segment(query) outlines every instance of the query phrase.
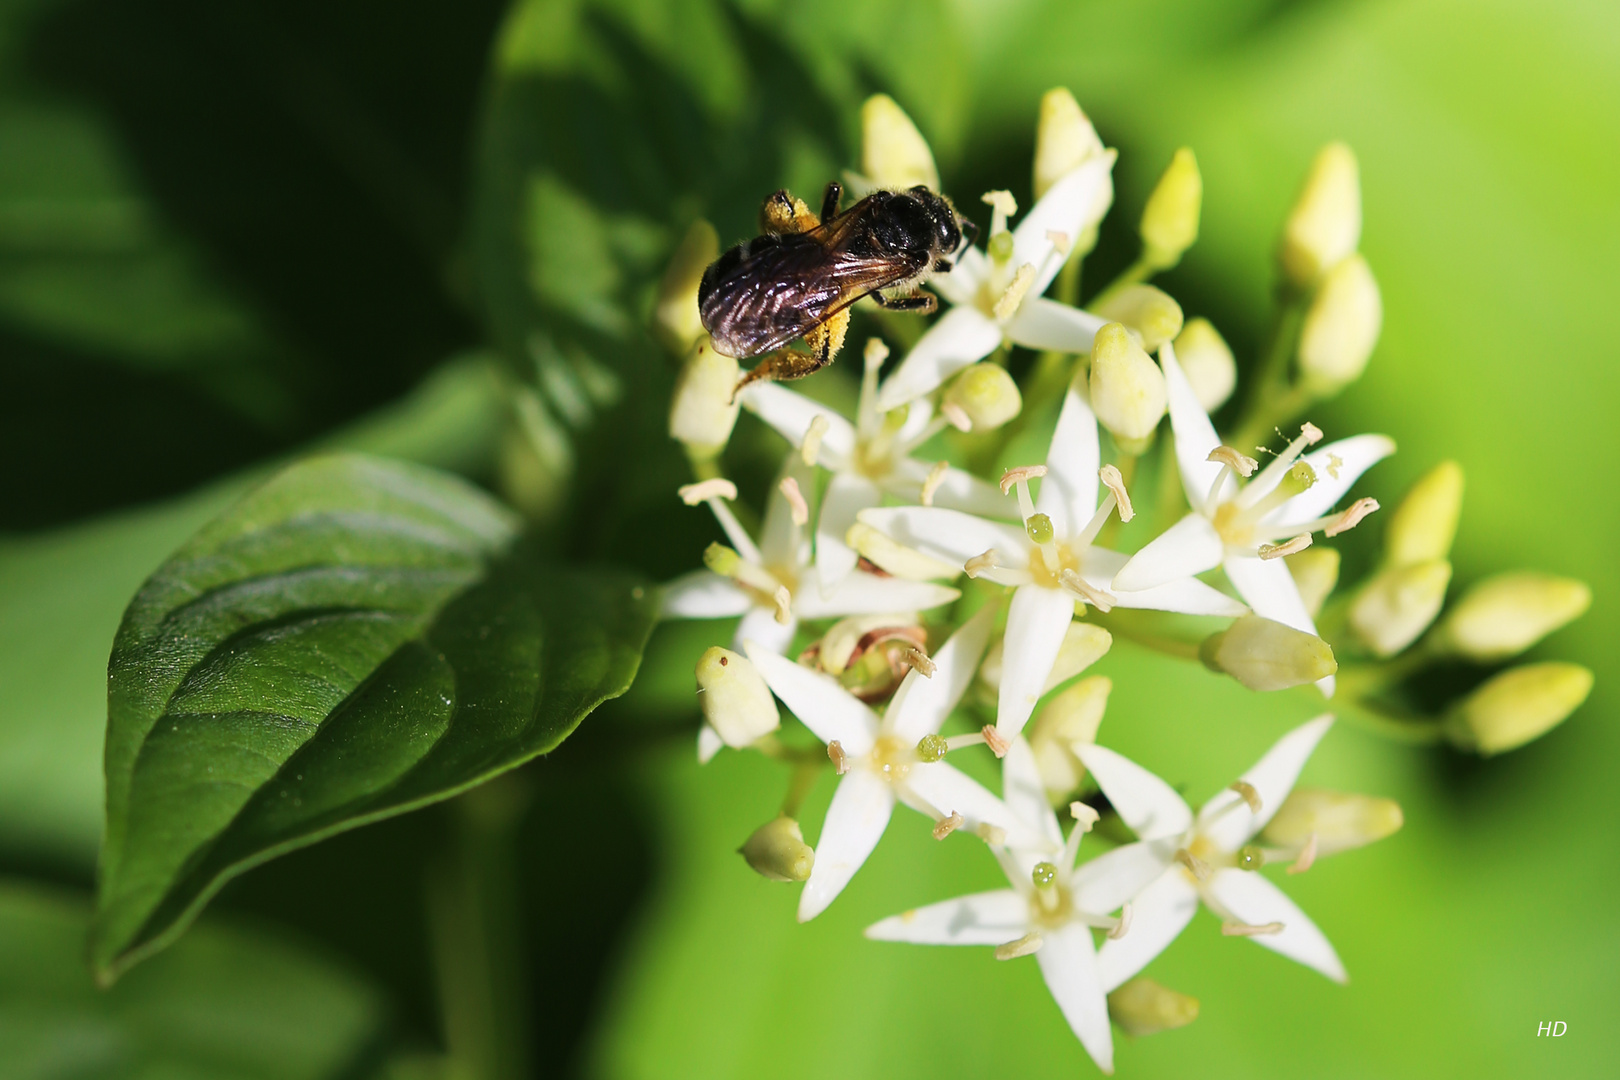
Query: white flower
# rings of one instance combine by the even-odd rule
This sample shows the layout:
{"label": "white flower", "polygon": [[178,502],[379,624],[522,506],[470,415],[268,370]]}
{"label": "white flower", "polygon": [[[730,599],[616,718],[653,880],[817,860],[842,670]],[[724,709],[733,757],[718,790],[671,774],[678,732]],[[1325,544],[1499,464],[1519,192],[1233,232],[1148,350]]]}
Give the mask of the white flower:
{"label": "white flower", "polygon": [[742,403],[796,446],[808,445],[817,463],[834,473],[819,508],[815,536],[816,570],[822,592],[833,589],[856,567],[858,556],[844,538],[860,510],[880,505],[884,494],[993,516],[1002,513],[1005,503],[993,486],[958,469],[947,467],[936,473],[937,466],[910,457],[913,451],[942,429],[948,421],[933,417],[926,403],[914,402],[904,414],[884,414],[877,407],[877,372],[888,352],[875,340],[866,347],[864,375],[855,424],[825,406],[774,382],[755,382],[739,395]]}
{"label": "white flower", "polygon": [[[998,698],[997,730],[1009,739],[1022,730],[1039,698],[1080,600],[1106,610],[1116,606],[1233,617],[1246,611],[1240,603],[1186,574],[1133,593],[1105,591],[1128,557],[1091,543],[1125,491],[1112,467],[1099,470],[1100,450],[1095,417],[1083,397],[1073,387],[1068,391],[1044,468],[1010,471],[1003,484],[1017,487],[1024,524],[1021,528],[942,508],[900,507],[863,511],[860,520],[929,556],[966,567],[971,575],[1016,588],[1008,615]],[[1037,500],[1031,502],[1026,478],[1045,475]],[[1109,492],[1098,505],[1099,474],[1108,473]],[[1129,518],[1128,501],[1120,509]]]}
{"label": "white flower", "polygon": [[1021,738],[1014,741],[1004,760],[1003,795],[1012,811],[1035,828],[1046,843],[1039,847],[1012,851],[993,847],[1013,888],[969,895],[905,912],[867,928],[867,938],[923,944],[996,946],[998,960],[1035,953],[1044,980],[1077,1037],[1104,1074],[1113,1072],[1113,1052],[1106,998],[1091,937],[1094,926],[1117,934],[1131,930],[1135,921],[1105,914],[1128,900],[1115,883],[1107,855],[1075,868],[1080,842],[1096,815],[1081,808],[1087,820],[1077,821],[1065,843],[1056,816],[1048,804],[1030,744]]}
{"label": "white flower", "polygon": [[925,761],[917,751],[923,737],[936,734],[970,683],[988,641],[994,613],[988,606],[956,632],[933,657],[934,671],[930,678],[915,668],[907,675],[882,717],[830,677],[801,666],[752,641],[745,644],[749,656],[778,698],[827,746],[842,775],[817,842],[814,867],[802,893],[797,917],[804,922],[821,913],[839,894],[871,853],[886,827],[897,799],[935,819],[938,837],[958,826],[989,826],[1006,831],[1010,839],[1037,842],[1003,802],[973,780],[941,760]]}
{"label": "white flower", "polygon": [[[1178,467],[1191,512],[1135,554],[1111,581],[1114,590],[1143,590],[1222,566],[1233,585],[1257,614],[1311,634],[1318,632],[1282,556],[1307,547],[1312,532],[1323,531],[1330,536],[1349,528],[1378,507],[1374,500],[1362,499],[1340,514],[1327,513],[1367,468],[1395,451],[1394,441],[1383,435],[1361,435],[1335,442],[1301,458],[1304,448],[1321,439],[1321,432],[1307,423],[1300,436],[1246,484],[1236,478],[1253,474],[1259,463],[1222,444],[1176,359],[1173,347],[1165,346],[1160,354],[1166,380]],[[1334,681],[1330,676],[1317,684],[1331,696]]]}
{"label": "white flower", "polygon": [[1342,964],[1322,932],[1285,894],[1256,870],[1265,857],[1259,849],[1244,846],[1282,806],[1304,764],[1333,721],[1327,714],[1287,733],[1239,781],[1210,800],[1195,817],[1185,801],[1163,780],[1111,750],[1091,744],[1075,750],[1123,820],[1141,839],[1105,855],[1110,882],[1133,896],[1130,934],[1104,944],[1097,959],[1103,990],[1109,991],[1125,982],[1168,946],[1192,918],[1200,899],[1223,921],[1223,934],[1243,936],[1343,983],[1347,977]]}
{"label": "white flower", "polygon": [[985,197],[995,208],[985,250],[970,247],[961,252],[951,273],[931,277],[929,285],[953,306],[921,338],[878,394],[878,409],[887,411],[934,390],[953,374],[990,354],[1005,340],[1034,349],[1080,353],[1089,351],[1094,334],[1107,320],[1042,296],[1064,263],[1073,244],[1106,213],[1112,197],[1111,168],[1116,155],[1111,151],[1090,158],[1052,185],[1010,235],[1005,220],[1017,208],[1006,192],[995,192]]}

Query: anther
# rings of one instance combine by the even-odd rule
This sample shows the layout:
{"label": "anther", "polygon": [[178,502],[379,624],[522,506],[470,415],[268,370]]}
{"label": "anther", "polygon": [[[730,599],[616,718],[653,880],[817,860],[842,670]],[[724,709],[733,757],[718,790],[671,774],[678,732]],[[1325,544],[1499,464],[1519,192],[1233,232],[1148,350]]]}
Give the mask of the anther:
{"label": "anther", "polygon": [[1249,807],[1251,813],[1257,815],[1261,812],[1263,804],[1257,789],[1250,783],[1240,779],[1229,785],[1229,789],[1237,793]]}
{"label": "anther", "polygon": [[1059,583],[1078,595],[1086,602],[1097,608],[1101,612],[1106,613],[1112,610],[1117,598],[1108,592],[1096,588],[1085,581],[1077,571],[1066,567],[1059,575]]}
{"label": "anther", "polygon": [[919,500],[922,506],[932,506],[935,493],[943,482],[949,470],[949,463],[941,460],[932,467],[922,486]]}
{"label": "anther", "polygon": [[1307,445],[1314,445],[1324,437],[1323,432],[1313,424],[1309,422],[1304,422],[1301,427],[1301,435],[1305,440]]}
{"label": "anther", "polygon": [[792,477],[784,477],[779,484],[779,490],[786,499],[790,508],[792,521],[797,526],[805,526],[809,520],[809,508],[796,479]]}
{"label": "anther", "polygon": [[1303,533],[1281,544],[1261,543],[1258,548],[1259,558],[1263,560],[1272,560],[1300,552],[1311,546],[1313,537],[1308,533]]}
{"label": "anther", "polygon": [[1211,872],[1209,865],[1186,849],[1181,847],[1174,854],[1174,859],[1190,872],[1199,881],[1207,880]]}
{"label": "anther", "polygon": [[827,751],[829,758],[834,764],[836,773],[841,776],[849,772],[850,764],[848,758],[839,740],[833,740],[827,744]]}
{"label": "anther", "polygon": [[976,578],[982,573],[995,568],[995,549],[990,549],[968,560],[964,565],[964,570],[969,578]]}
{"label": "anther", "polygon": [[869,368],[880,365],[890,356],[890,351],[882,339],[874,337],[867,340],[864,350],[864,362]]}
{"label": "anther", "polygon": [[1100,820],[1099,812],[1084,802],[1072,801],[1069,806],[1071,815],[1077,823],[1077,827],[1084,832],[1089,832],[1094,825]]}
{"label": "anther", "polygon": [[920,649],[915,646],[907,646],[901,657],[915,670],[919,671],[925,678],[932,678],[938,668],[932,659]]}
{"label": "anther", "polygon": [[1115,497],[1121,522],[1129,522],[1135,515],[1120,471],[1114,465],[1105,465],[1099,471],[1099,478]]}
{"label": "anther", "polygon": [[936,823],[932,831],[933,838],[937,841],[941,841],[963,825],[965,819],[960,813],[954,811]]}
{"label": "anther", "polygon": [[1067,256],[1073,243],[1070,234],[1057,230],[1048,230],[1045,235],[1060,255]]}
{"label": "anther", "polygon": [[994,955],[997,960],[1003,961],[1034,954],[1042,947],[1043,941],[1039,933],[1035,931],[1031,932],[1016,940],[996,947]]}
{"label": "anther", "polygon": [[1111,940],[1118,940],[1122,938],[1128,933],[1133,918],[1133,904],[1127,900],[1122,907],[1120,916],[1115,926],[1107,932],[1106,936]]}
{"label": "anther", "polygon": [[1254,459],[1229,446],[1222,445],[1211,451],[1206,460],[1219,463],[1228,466],[1244,478],[1250,477],[1258,467],[1258,462]]}
{"label": "anther", "polygon": [[736,500],[737,490],[733,482],[723,478],[711,478],[711,479],[681,486],[678,490],[678,494],[686,505],[694,506],[713,498],[723,498],[729,500]]}
{"label": "anther", "polygon": [[984,193],[980,198],[995,211],[1009,217],[1017,214],[1017,202],[1009,190],[994,190]]}
{"label": "anther", "polygon": [[778,624],[786,625],[792,620],[791,605],[791,594],[787,587],[779,584],[772,597],[775,607],[775,620]]}
{"label": "anther", "polygon": [[941,414],[951,426],[962,432],[966,432],[972,430],[972,421],[968,414],[957,404],[948,401],[942,403],[940,407]]}
{"label": "anther", "polygon": [[1236,920],[1227,920],[1222,923],[1221,931],[1224,936],[1240,936],[1245,937],[1271,935],[1281,933],[1285,927],[1282,922],[1273,922],[1259,925],[1243,923]]}
{"label": "anther", "polygon": [[1291,875],[1303,873],[1310,869],[1313,864],[1317,854],[1318,838],[1314,830],[1308,837],[1303,847],[1293,863],[1286,869],[1286,873]]}
{"label": "anther", "polygon": [[981,730],[984,741],[998,759],[1004,758],[1011,746],[1010,741],[998,731],[994,725],[985,725]]}
{"label": "anther", "polygon": [[1020,482],[1026,482],[1031,479],[1043,477],[1047,474],[1047,468],[1044,464],[1010,468],[1005,470],[999,482],[1001,492],[1005,495],[1010,493],[1014,485]]}
{"label": "anther", "polygon": [[802,459],[807,466],[812,467],[816,465],[822,440],[829,428],[829,422],[826,416],[818,413],[810,422],[800,449]]}
{"label": "anther", "polygon": [[1337,515],[1324,527],[1324,534],[1329,537],[1333,537],[1354,527],[1372,513],[1381,508],[1376,499],[1364,497]]}
{"label": "anther", "polygon": [[1018,267],[1006,289],[993,305],[992,313],[997,320],[1006,321],[1017,311],[1032,286],[1035,273],[1034,264],[1024,263]]}

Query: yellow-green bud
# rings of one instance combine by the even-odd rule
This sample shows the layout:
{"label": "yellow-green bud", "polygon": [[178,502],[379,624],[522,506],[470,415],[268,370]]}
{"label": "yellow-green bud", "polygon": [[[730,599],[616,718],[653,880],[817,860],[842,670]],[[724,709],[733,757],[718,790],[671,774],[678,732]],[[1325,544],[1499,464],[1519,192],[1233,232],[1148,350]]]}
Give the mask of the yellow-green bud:
{"label": "yellow-green bud", "polygon": [[703,333],[697,299],[698,287],[704,271],[719,256],[718,234],[706,220],[695,220],[673,254],[661,281],[654,312],[654,327],[662,342],[677,357],[685,356]]}
{"label": "yellow-green bud", "polygon": [[1353,254],[1329,271],[1316,293],[1305,316],[1298,348],[1298,366],[1306,387],[1319,396],[1334,393],[1361,376],[1378,339],[1383,318],[1380,291],[1363,255]]}
{"label": "yellow-green bud", "polygon": [[1441,608],[1452,571],[1449,561],[1438,559],[1412,565],[1386,567],[1361,588],[1350,608],[1350,622],[1357,635],[1380,657],[1392,656],[1408,646],[1431,624]]}
{"label": "yellow-green bud", "polygon": [[1390,799],[1309,788],[1293,788],[1263,832],[1262,839],[1271,845],[1296,850],[1304,847],[1313,834],[1316,838],[1316,857],[1323,857],[1362,846],[1392,834],[1403,826],[1403,815],[1399,804]]}
{"label": "yellow-green bud", "polygon": [[715,645],[704,652],[696,667],[696,676],[703,718],[725,744],[734,748],[746,747],[781,725],[775,700],[762,676],[746,657]]}
{"label": "yellow-green bud", "polygon": [[988,431],[1000,427],[1019,414],[1021,407],[1021,397],[1017,385],[1005,368],[993,363],[979,362],[965,369],[950,385],[945,394],[945,401],[963,411],[968,417],[975,432]]}
{"label": "yellow-green bud", "polygon": [[1167,408],[1167,391],[1163,374],[1140,345],[1119,321],[1101,327],[1095,336],[1090,375],[1091,402],[1098,419],[1130,452],[1139,452],[1145,448]]}
{"label": "yellow-green bud", "polygon": [[1149,353],[1156,352],[1165,342],[1174,340],[1183,328],[1183,314],[1178,302],[1155,286],[1136,283],[1114,291],[1092,307],[1092,312],[1099,317],[1124,324],[1139,335],[1142,348]]}
{"label": "yellow-green bud", "polygon": [[944,562],[900,544],[873,527],[858,521],[848,529],[845,536],[846,544],[867,560],[893,576],[919,581],[956,578],[962,571],[962,567]]}
{"label": "yellow-green bud", "polygon": [[1238,618],[1230,628],[1207,639],[1200,645],[1200,658],[1209,669],[1230,675],[1247,688],[1258,691],[1278,690],[1313,682],[1334,674],[1338,668],[1331,647],[1319,637],[1251,613]]}
{"label": "yellow-green bud", "polygon": [[1341,141],[1324,146],[1315,157],[1310,172],[1286,222],[1280,252],[1281,267],[1292,283],[1300,287],[1310,287],[1324,274],[1356,250],[1361,230],[1361,206],[1358,165],[1354,153]]}
{"label": "yellow-green bud", "polygon": [[1046,92],[1041,101],[1035,143],[1033,189],[1037,200],[1057,181],[1093,157],[1104,152],[1104,147],[1093,126],[1067,88],[1055,88]]}
{"label": "yellow-green bud", "polygon": [[1514,667],[1486,681],[1449,713],[1446,732],[1454,743],[1487,756],[1513,749],[1541,736],[1568,717],[1587,697],[1593,685],[1593,672],[1579,665],[1559,662],[1548,662]]}
{"label": "yellow-green bud", "polygon": [[1235,388],[1237,373],[1234,355],[1224,339],[1207,319],[1200,317],[1188,321],[1174,340],[1175,355],[1200,404],[1206,412],[1212,413],[1228,400]]}
{"label": "yellow-green bud", "polygon": [[1385,558],[1388,565],[1400,566],[1447,558],[1457,529],[1464,486],[1464,474],[1456,461],[1443,461],[1413,484],[1387,521],[1385,539]]}
{"label": "yellow-green bud", "polygon": [[1138,976],[1129,980],[1107,995],[1108,1014],[1127,1035],[1144,1036],[1185,1026],[1197,1018],[1200,1006],[1199,1000],[1168,988],[1145,976]]}
{"label": "yellow-green bud", "polygon": [[815,851],[804,841],[799,823],[791,817],[779,816],[756,830],[739,850],[751,868],[762,876],[774,881],[789,882],[808,880],[814,864]]}
{"label": "yellow-green bud", "polygon": [[892,627],[912,627],[920,625],[916,613],[893,613],[849,616],[836,622],[822,637],[817,658],[821,669],[833,675],[842,674],[861,639],[872,631]]}
{"label": "yellow-green bud", "polygon": [[1168,269],[1176,265],[1185,251],[1196,241],[1199,229],[1202,192],[1201,176],[1193,151],[1184,147],[1178,149],[1147,200],[1140,224],[1144,261],[1155,270]]}
{"label": "yellow-green bud", "polygon": [[938,172],[929,146],[908,115],[888,95],[878,94],[867,99],[862,108],[862,172],[876,187],[902,189],[922,184],[936,191],[940,188]]}
{"label": "yellow-green bud", "polygon": [[728,441],[741,407],[733,399],[739,376],[738,360],[718,353],[703,336],[685,364],[674,391],[669,420],[671,437],[685,444],[694,456],[708,458],[717,455]]}
{"label": "yellow-green bud", "polygon": [[1591,589],[1583,582],[1532,571],[1499,574],[1473,586],[1448,614],[1439,631],[1437,643],[1442,649],[1481,662],[1490,662],[1516,655],[1586,612],[1591,602]]}
{"label": "yellow-green bud", "polygon": [[1077,682],[1052,698],[1036,714],[1030,729],[1030,743],[1044,787],[1050,799],[1056,803],[1078,788],[1084,776],[1084,767],[1075,753],[1075,744],[1094,744],[1112,687],[1112,681],[1104,676],[1094,676]]}
{"label": "yellow-green bud", "polygon": [[1307,611],[1314,620],[1319,614],[1326,599],[1337,583],[1340,569],[1340,553],[1334,548],[1314,546],[1286,557],[1285,561]]}

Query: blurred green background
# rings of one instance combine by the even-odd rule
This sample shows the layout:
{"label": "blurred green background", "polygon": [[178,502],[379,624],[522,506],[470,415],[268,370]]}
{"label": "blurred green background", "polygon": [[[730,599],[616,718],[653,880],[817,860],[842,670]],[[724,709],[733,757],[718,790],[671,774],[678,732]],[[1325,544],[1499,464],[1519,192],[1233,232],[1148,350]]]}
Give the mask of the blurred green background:
{"label": "blurred green background", "polygon": [[[856,161],[860,100],[889,91],[933,141],[947,189],[966,207],[993,186],[1028,200],[1035,103],[1049,86],[1070,86],[1119,157],[1117,203],[1087,277],[1102,282],[1134,254],[1131,223],[1176,146],[1196,149],[1206,185],[1201,243],[1160,283],[1252,358],[1266,324],[1276,230],[1314,149],[1343,137],[1362,160],[1366,252],[1385,293],[1385,334],[1366,377],[1313,419],[1332,435],[1387,430],[1401,446],[1363,485],[1387,504],[1433,461],[1459,459],[1469,480],[1455,560],[1458,586],[1496,570],[1532,565],[1591,583],[1593,612],[1537,650],[1596,670],[1591,701],[1546,739],[1489,762],[1387,743],[1341,724],[1308,767],[1304,782],[1398,798],[1408,825],[1390,841],[1326,861],[1288,888],[1337,945],[1352,981],[1340,987],[1198,920],[1148,973],[1204,1002],[1193,1026],[1120,1045],[1121,1076],[1610,1076],[1620,1068],[1611,1020],[1620,992],[1615,706],[1605,645],[1620,635],[1613,548],[1620,455],[1611,427],[1620,325],[1620,14],[1612,3],[1432,0],[778,3],[713,1],[207,4],[197,0],[5,0],[0,28],[0,875],[0,1076],[429,1076],[442,1030],[422,884],[456,819],[453,805],[362,829],[257,869],[229,887],[190,936],[103,998],[93,995],[77,949],[100,831],[106,655],[124,603],[169,550],[275,464],[318,444],[398,454],[500,483],[503,385],[535,381],[570,428],[575,479],[546,539],[562,555],[631,564],[658,578],[692,565],[709,533],[669,495],[684,474],[661,429],[671,369],[642,331],[657,270],[692,216],[708,216],[728,242],[747,233],[759,196],[782,184],[811,192]],[[896,910],[998,882],[984,852],[896,827],[841,901],[808,928],[793,922],[794,891],[757,879],[732,851],[777,806],[781,766],[745,754],[694,764],[690,662],[723,628],[675,624],[657,632],[638,684],[551,757],[524,769],[528,806],[514,834],[527,1026],[537,1075],[672,1076],[1068,1075],[1092,1070],[1029,963],[995,964],[984,950],[931,950],[864,942],[860,928]],[[1097,669],[1116,680],[1101,739],[1204,799],[1314,708],[1309,695],[1263,695],[1121,645]],[[591,357],[627,388],[605,413],[569,414],[552,357]],[[1346,539],[1347,566],[1369,565],[1377,526]],[[805,815],[817,822],[832,785],[823,781]],[[745,422],[742,448],[770,440]]]}

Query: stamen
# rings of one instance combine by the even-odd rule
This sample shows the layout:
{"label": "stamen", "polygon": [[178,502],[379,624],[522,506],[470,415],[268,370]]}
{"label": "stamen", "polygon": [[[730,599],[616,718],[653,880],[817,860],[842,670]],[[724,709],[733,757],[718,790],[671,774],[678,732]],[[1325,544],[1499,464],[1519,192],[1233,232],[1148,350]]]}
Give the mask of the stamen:
{"label": "stamen", "polygon": [[850,762],[839,740],[833,740],[827,744],[827,752],[830,759],[834,763],[836,773],[841,776],[847,773],[850,767]]}
{"label": "stamen", "polygon": [[965,820],[961,813],[954,812],[937,822],[932,831],[933,838],[937,841],[941,841],[963,825]]}
{"label": "stamen", "polygon": [[807,466],[814,467],[817,463],[822,440],[829,428],[829,422],[826,416],[818,413],[812,419],[808,427],[800,449],[802,459]]}
{"label": "stamen", "polygon": [[1086,803],[1078,801],[1072,801],[1069,806],[1070,813],[1077,823],[1077,827],[1082,831],[1089,831],[1100,819],[1100,813]]}
{"label": "stamen", "polygon": [[920,505],[929,507],[933,506],[933,497],[949,472],[949,463],[941,460],[932,467],[922,486],[920,496]]}
{"label": "stamen", "polygon": [[1009,494],[1014,485],[1021,482],[1026,482],[1031,479],[1043,477],[1047,474],[1047,467],[1043,465],[1015,467],[1005,470],[999,482],[1000,489],[1003,495]]}
{"label": "stamen", "polygon": [[985,725],[981,730],[981,734],[985,742],[998,759],[1004,758],[1010,748],[1010,741],[998,731],[994,725]]}
{"label": "stamen", "polygon": [[1120,471],[1114,465],[1105,465],[1099,471],[1099,479],[1110,491],[1116,499],[1121,522],[1129,522],[1135,515]]}
{"label": "stamen", "polygon": [[1133,916],[1133,904],[1127,900],[1122,907],[1120,916],[1115,926],[1107,932],[1106,937],[1111,940],[1118,940],[1124,937],[1129,931]]}
{"label": "stamen", "polygon": [[1376,499],[1367,497],[1361,499],[1333,518],[1331,523],[1324,526],[1324,534],[1329,537],[1334,537],[1354,527],[1372,513],[1381,508]]}
{"label": "stamen", "polygon": [[992,224],[988,233],[992,239],[998,234],[1006,232],[1006,220],[1017,213],[1017,204],[1011,192],[1004,190],[986,192],[982,197],[982,201],[993,208]]}
{"label": "stamen", "polygon": [[1293,864],[1286,869],[1286,873],[1291,875],[1303,873],[1310,869],[1313,864],[1317,854],[1318,840],[1317,834],[1313,831],[1308,837],[1305,844]]}
{"label": "stamen", "polygon": [[1301,437],[1306,440],[1307,445],[1314,445],[1324,437],[1323,432],[1313,424],[1309,422],[1304,422],[1301,427]]}
{"label": "stamen", "polygon": [[736,518],[727,502],[718,497],[707,499],[707,504],[732,545],[744,560],[757,566],[764,563],[763,556],[751,537]]}
{"label": "stamen", "polygon": [[981,823],[976,826],[974,831],[977,836],[989,845],[997,848],[1004,847],[1006,843],[1006,832],[1004,828],[986,823]]}
{"label": "stamen", "polygon": [[1256,459],[1246,456],[1234,448],[1223,445],[1211,451],[1206,460],[1223,464],[1245,478],[1250,477],[1258,467],[1258,463]]}
{"label": "stamen", "polygon": [[1236,920],[1225,920],[1222,924],[1221,931],[1224,936],[1238,936],[1247,937],[1280,934],[1286,927],[1280,922],[1274,922],[1258,925],[1243,923]]}
{"label": "stamen", "polygon": [[772,596],[775,607],[775,620],[778,624],[787,625],[792,621],[791,604],[791,593],[785,585],[779,585]]}
{"label": "stamen", "polygon": [[890,356],[890,350],[882,339],[874,337],[868,339],[864,349],[863,359],[867,368],[874,368],[879,366]]}
{"label": "stamen", "polygon": [[1312,545],[1312,538],[1310,533],[1303,533],[1281,544],[1263,543],[1259,545],[1258,552],[1259,558],[1263,560],[1271,560],[1300,552]]}
{"label": "stamen", "polygon": [[985,740],[981,731],[953,736],[943,739],[945,746],[952,751],[970,746],[983,744]]}
{"label": "stamen", "polygon": [[1200,882],[1207,880],[1211,872],[1210,866],[1185,848],[1179,848],[1172,857],[1191,873]]}
{"label": "stamen", "polygon": [[932,678],[937,669],[933,660],[925,653],[915,646],[908,646],[901,655],[902,659],[926,678]]}
{"label": "stamen", "polygon": [[1045,235],[1060,255],[1066,257],[1071,249],[1072,239],[1068,233],[1057,230],[1048,230]]}
{"label": "stamen", "polygon": [[677,490],[685,505],[694,506],[713,498],[722,498],[734,501],[737,497],[737,490],[734,483],[724,478],[712,478],[707,480],[682,486]]}
{"label": "stamen", "polygon": [[957,404],[947,401],[940,405],[941,415],[949,425],[964,433],[972,430],[972,421],[968,414]]}
{"label": "stamen", "polygon": [[809,520],[809,508],[796,479],[792,477],[784,477],[779,484],[779,489],[788,502],[791,512],[791,517],[794,525],[803,527]]}
{"label": "stamen", "polygon": [[1087,583],[1079,573],[1072,569],[1066,568],[1059,575],[1060,584],[1103,613],[1109,612],[1117,602],[1117,598],[1108,592],[1096,588]]}
{"label": "stamen", "polygon": [[1019,308],[1032,286],[1035,275],[1035,268],[1033,264],[1025,263],[1018,267],[1006,289],[993,305],[992,314],[999,321],[1004,321],[1010,318]]}
{"label": "stamen", "polygon": [[990,549],[970,559],[964,565],[964,570],[969,578],[975,578],[987,572],[996,568],[994,549]]}
{"label": "stamen", "polygon": [[1229,789],[1237,793],[1249,807],[1252,814],[1259,815],[1262,809],[1262,801],[1257,789],[1252,784],[1240,779],[1229,785]]}
{"label": "stamen", "polygon": [[1239,505],[1248,509],[1263,498],[1272,494],[1279,485],[1284,474],[1291,468],[1306,446],[1312,445],[1323,437],[1321,430],[1306,422],[1301,429],[1301,435],[1293,440],[1238,496]]}
{"label": "stamen", "polygon": [[1035,931],[1031,932],[1016,940],[996,947],[994,954],[996,959],[1003,961],[1034,954],[1042,947],[1043,941],[1039,933]]}

